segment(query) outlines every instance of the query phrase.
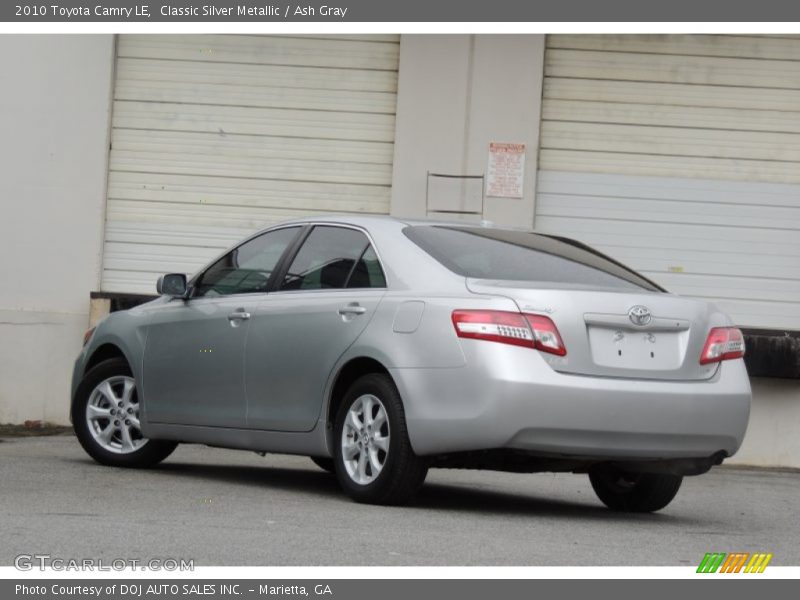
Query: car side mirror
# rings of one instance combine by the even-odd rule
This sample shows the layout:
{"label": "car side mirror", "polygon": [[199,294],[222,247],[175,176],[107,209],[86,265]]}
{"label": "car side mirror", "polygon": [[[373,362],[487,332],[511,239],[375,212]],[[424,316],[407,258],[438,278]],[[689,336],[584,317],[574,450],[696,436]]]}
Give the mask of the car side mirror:
{"label": "car side mirror", "polygon": [[155,287],[159,295],[166,295],[175,298],[185,298],[187,294],[188,288],[186,275],[181,273],[173,273],[160,276]]}

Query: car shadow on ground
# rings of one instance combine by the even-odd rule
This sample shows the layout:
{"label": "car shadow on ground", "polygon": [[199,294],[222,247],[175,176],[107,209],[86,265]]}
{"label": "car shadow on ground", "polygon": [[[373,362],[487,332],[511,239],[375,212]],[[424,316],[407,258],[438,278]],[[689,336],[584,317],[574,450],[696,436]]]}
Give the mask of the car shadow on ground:
{"label": "car shadow on ground", "polygon": [[[613,512],[598,502],[588,501],[575,501],[546,497],[547,489],[542,486],[534,489],[532,494],[521,494],[495,490],[469,488],[458,485],[432,483],[425,485],[413,507],[430,510],[471,512],[484,515],[489,514],[500,516],[522,516],[612,521],[682,524],[690,523],[695,520],[664,513],[642,514]],[[586,498],[593,492],[589,489]]]}
{"label": "car shadow on ground", "polygon": [[263,466],[185,463],[177,462],[165,462],[152,469],[151,472],[170,476],[189,477],[199,479],[212,479],[233,485],[255,487],[267,487],[279,490],[294,491],[334,499],[342,496],[334,475],[312,467],[307,470],[279,467],[272,467],[267,464]]}
{"label": "car shadow on ground", "polygon": [[[695,519],[667,513],[645,514],[616,513],[597,503],[548,498],[546,489],[539,487],[536,491],[539,495],[514,493],[498,490],[472,488],[462,485],[435,483],[426,483],[413,503],[405,508],[409,510],[442,511],[479,514],[483,516],[523,516],[572,519],[576,518],[630,523],[641,522],[684,525],[694,523]],[[166,479],[187,478],[198,480],[214,480],[235,486],[268,488],[307,494],[333,501],[352,504],[339,486],[335,476],[311,466],[307,469],[264,466],[211,464],[180,462],[165,462],[147,472],[152,475],[162,476]],[[72,459],[76,462],[86,464],[91,461]],[[591,493],[587,486],[587,494]]]}

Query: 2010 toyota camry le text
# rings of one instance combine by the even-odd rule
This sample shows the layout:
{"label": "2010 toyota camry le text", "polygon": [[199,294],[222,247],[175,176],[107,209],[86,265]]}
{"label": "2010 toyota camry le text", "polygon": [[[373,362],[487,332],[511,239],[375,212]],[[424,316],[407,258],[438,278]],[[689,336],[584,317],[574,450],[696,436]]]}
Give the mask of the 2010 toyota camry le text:
{"label": "2010 toyota camry le text", "polygon": [[243,241],[189,279],[183,274],[164,274],[156,285],[160,298],[129,310],[114,312],[88,333],[74,369],[71,414],[77,437],[88,454],[103,465],[146,468],[163,460],[182,442],[267,452],[307,455],[322,468],[334,472],[345,492],[359,502],[400,505],[414,498],[430,468],[473,468],[523,472],[547,471],[585,473],[600,500],[613,510],[647,512],[662,509],[676,496],[684,476],[702,474],[738,451],[748,424],[751,397],[741,331],[711,303],[672,295],[650,280],[580,242],[556,236],[493,227],[362,216],[299,219],[271,227]]}

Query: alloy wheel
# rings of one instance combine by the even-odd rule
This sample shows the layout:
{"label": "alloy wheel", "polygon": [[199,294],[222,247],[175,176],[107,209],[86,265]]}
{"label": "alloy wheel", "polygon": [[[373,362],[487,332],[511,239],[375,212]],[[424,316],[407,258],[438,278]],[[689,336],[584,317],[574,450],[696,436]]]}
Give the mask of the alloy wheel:
{"label": "alloy wheel", "polygon": [[349,408],[342,429],[342,456],[345,470],[352,481],[363,486],[374,481],[386,465],[390,444],[389,423],[386,410],[382,402],[373,394],[364,394],[356,399]]}
{"label": "alloy wheel", "polygon": [[139,418],[140,407],[136,391],[135,379],[125,374],[108,378],[99,383],[90,394],[86,409],[86,420],[90,434],[98,445],[107,451],[119,454],[127,454],[137,451],[149,441],[142,436]]}

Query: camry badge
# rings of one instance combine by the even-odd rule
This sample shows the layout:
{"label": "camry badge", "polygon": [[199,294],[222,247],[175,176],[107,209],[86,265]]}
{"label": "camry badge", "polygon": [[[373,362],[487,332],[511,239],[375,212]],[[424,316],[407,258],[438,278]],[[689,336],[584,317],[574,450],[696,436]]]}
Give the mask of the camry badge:
{"label": "camry badge", "polygon": [[641,305],[635,305],[628,312],[628,316],[633,324],[640,326],[647,325],[651,321],[652,317],[650,310],[646,307]]}

